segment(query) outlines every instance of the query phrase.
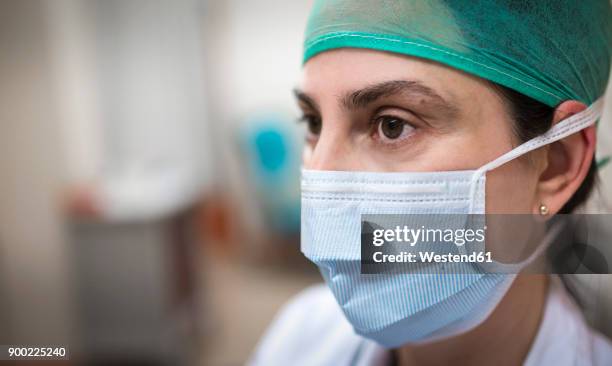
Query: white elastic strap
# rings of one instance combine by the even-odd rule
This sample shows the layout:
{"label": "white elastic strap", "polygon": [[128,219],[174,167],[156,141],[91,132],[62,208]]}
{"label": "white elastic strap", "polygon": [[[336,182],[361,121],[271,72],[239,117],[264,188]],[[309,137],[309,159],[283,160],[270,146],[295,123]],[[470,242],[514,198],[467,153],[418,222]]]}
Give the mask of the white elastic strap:
{"label": "white elastic strap", "polygon": [[478,263],[478,266],[483,269],[485,273],[508,273],[517,274],[530,265],[547,250],[557,237],[563,228],[560,222],[555,222],[552,226],[546,233],[543,239],[531,254],[524,260],[517,263],[503,263],[495,261],[488,263],[486,262]]}
{"label": "white elastic strap", "polygon": [[470,192],[470,212],[472,212],[474,204],[477,185],[479,180],[486,172],[496,168],[518,157],[541,147],[562,139],[575,133],[595,123],[601,116],[603,108],[603,98],[601,97],[586,109],[562,121],[555,125],[544,134],[534,138],[522,144],[492,161],[484,165],[475,171],[472,177]]}

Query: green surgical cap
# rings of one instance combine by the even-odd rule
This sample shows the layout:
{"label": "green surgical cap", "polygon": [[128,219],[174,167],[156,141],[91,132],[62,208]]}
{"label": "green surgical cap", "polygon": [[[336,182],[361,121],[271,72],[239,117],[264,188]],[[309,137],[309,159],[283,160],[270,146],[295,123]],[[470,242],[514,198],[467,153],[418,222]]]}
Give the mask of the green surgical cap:
{"label": "green surgical cap", "polygon": [[612,50],[612,12],[609,0],[362,0],[315,0],[306,31],[304,62],[326,50],[349,47],[379,50],[430,59],[505,86],[553,107],[565,100],[577,100],[589,105],[604,93],[609,75]]}

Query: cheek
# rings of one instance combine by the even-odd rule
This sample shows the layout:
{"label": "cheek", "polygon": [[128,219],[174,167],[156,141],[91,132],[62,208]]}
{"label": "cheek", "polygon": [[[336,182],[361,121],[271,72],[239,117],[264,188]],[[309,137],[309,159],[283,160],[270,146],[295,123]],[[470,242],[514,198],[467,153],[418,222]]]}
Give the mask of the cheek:
{"label": "cheek", "polygon": [[537,175],[534,169],[530,168],[528,163],[514,160],[486,174],[486,214],[531,214],[533,209],[534,201],[536,194]]}
{"label": "cheek", "polygon": [[305,143],[302,152],[302,165],[306,167],[309,166],[312,155],[312,146],[307,143]]}

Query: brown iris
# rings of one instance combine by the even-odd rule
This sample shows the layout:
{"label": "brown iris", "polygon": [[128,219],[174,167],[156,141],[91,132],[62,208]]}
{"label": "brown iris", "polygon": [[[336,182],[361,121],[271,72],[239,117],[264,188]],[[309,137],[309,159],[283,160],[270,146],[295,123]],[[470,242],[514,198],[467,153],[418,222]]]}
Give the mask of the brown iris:
{"label": "brown iris", "polygon": [[397,118],[391,117],[381,117],[379,120],[379,130],[386,138],[391,139],[396,139],[401,136],[402,132],[403,132],[405,123],[401,120]]}

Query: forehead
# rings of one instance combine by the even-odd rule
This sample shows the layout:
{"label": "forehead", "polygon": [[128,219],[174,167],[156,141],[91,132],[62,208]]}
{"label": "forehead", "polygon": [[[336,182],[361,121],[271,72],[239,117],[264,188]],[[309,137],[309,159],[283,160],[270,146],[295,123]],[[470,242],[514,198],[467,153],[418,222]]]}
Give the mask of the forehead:
{"label": "forehead", "polygon": [[390,80],[409,80],[418,81],[433,89],[446,100],[461,104],[476,100],[484,100],[495,97],[495,93],[484,80],[435,62],[414,57],[367,49],[351,49],[347,48],[333,50],[324,52],[310,59],[304,66],[300,89],[316,98],[325,98],[360,89],[366,86]]}

